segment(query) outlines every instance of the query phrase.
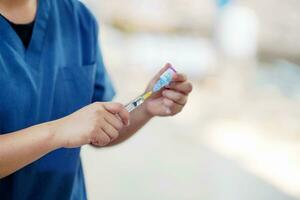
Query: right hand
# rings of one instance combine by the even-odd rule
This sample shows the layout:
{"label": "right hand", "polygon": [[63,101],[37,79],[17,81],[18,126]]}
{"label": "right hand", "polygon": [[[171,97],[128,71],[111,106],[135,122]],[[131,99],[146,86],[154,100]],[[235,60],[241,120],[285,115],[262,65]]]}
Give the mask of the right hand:
{"label": "right hand", "polygon": [[58,120],[51,122],[55,136],[61,142],[63,147],[68,148],[72,148],[79,147],[86,144],[90,144],[101,147],[107,145],[118,137],[121,129],[125,126],[129,126],[129,114],[122,104],[116,103],[106,103],[98,102],[87,106],[77,111],[70,115]]}

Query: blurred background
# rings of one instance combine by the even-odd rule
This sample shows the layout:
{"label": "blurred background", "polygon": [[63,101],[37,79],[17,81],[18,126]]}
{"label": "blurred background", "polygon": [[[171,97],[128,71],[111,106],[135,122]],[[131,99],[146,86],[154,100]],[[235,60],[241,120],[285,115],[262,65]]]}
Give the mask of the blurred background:
{"label": "blurred background", "polygon": [[187,74],[193,83],[194,90],[184,111],[176,117],[154,119],[129,141],[113,148],[99,149],[84,147],[82,153],[89,199],[94,200],[104,199],[109,200],[155,200],[242,200],[289,200],[300,199],[300,66],[300,25],[300,0],[274,0],[127,0],[85,0],[84,2],[93,12],[100,23],[101,37],[101,45],[105,62],[115,84],[118,95],[115,100],[126,104],[143,91],[147,83],[166,62],[171,62],[179,71]]}

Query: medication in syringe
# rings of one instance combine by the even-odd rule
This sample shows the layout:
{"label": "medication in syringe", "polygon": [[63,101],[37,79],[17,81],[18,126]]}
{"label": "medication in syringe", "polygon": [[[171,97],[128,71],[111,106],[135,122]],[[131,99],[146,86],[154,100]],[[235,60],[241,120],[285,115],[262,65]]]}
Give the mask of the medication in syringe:
{"label": "medication in syringe", "polygon": [[164,87],[170,84],[176,71],[173,67],[170,67],[161,75],[159,80],[155,83],[152,90],[148,92],[141,95],[135,99],[125,106],[129,113],[130,112],[137,108],[139,106],[148,98],[153,94],[151,93],[157,92],[163,88]]}

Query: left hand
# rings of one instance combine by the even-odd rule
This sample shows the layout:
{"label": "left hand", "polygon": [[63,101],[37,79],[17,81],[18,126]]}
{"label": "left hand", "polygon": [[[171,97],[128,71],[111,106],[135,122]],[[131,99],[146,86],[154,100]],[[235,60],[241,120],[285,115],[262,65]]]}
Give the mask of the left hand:
{"label": "left hand", "polygon": [[[153,116],[171,116],[175,115],[181,111],[187,102],[188,96],[192,89],[192,85],[187,79],[186,75],[178,73],[176,73],[170,85],[165,87],[158,92],[152,95],[145,103],[147,113]],[[147,88],[146,91],[152,90],[154,85],[159,78],[171,65],[169,63],[164,66],[156,76],[152,79]]]}

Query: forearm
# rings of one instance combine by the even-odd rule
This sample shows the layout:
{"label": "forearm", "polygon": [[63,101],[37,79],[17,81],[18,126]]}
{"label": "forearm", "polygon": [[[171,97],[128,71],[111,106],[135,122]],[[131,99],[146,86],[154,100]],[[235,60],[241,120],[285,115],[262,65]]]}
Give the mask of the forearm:
{"label": "forearm", "polygon": [[49,152],[54,150],[60,147],[60,145],[53,134],[49,122],[44,124],[38,125],[19,131],[2,135],[0,135],[0,178],[4,177],[33,162]]}
{"label": "forearm", "polygon": [[130,125],[126,127],[125,127],[120,131],[119,136],[116,140],[109,144],[108,146],[113,146],[117,144],[121,143],[129,138],[133,135],[147,123],[153,116],[152,116],[146,111],[145,104],[142,105],[132,112],[130,114]]}

